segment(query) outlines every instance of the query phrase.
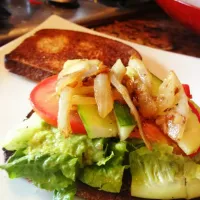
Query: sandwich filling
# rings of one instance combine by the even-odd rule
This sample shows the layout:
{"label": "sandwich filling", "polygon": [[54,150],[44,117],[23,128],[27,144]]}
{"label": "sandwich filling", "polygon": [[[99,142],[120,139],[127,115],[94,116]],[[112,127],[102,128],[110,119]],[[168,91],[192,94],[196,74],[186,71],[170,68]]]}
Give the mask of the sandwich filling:
{"label": "sandwich filling", "polygon": [[199,108],[192,100],[188,85],[182,85],[174,72],[170,71],[167,77],[162,81],[149,72],[142,61],[132,56],[126,68],[118,59],[111,69],[98,60],[69,60],[64,64],[63,69],[59,74],[45,79],[34,88],[30,95],[31,104],[35,113],[18,127],[9,132],[3,146],[7,150],[15,152],[5,164],[0,166],[0,168],[6,170],[10,178],[17,178],[22,177],[30,180],[38,187],[54,192],[54,200],[74,199],[76,192],[76,184],[77,180],[97,189],[114,193],[120,193],[124,174],[130,170],[131,182],[130,195],[137,197],[155,199],[194,198],[200,196],[200,159],[199,155],[200,139]]}

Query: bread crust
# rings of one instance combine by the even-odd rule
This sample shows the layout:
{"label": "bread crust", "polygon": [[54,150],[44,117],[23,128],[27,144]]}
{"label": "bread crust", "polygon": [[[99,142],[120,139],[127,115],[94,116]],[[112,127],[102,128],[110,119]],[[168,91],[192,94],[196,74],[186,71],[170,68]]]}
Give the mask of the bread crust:
{"label": "bread crust", "polygon": [[133,55],[140,59],[142,58],[139,53],[133,48],[127,45],[114,40],[94,35],[87,33],[68,30],[48,29],[44,29],[37,32],[32,36],[26,39],[15,49],[11,52],[5,56],[5,65],[7,69],[11,72],[24,76],[35,81],[39,81],[47,77],[60,72],[62,68],[65,61],[69,59],[97,59],[101,60],[104,64],[110,67],[120,58],[125,65],[127,65],[129,58]]}
{"label": "bread crust", "polygon": [[50,76],[54,75],[54,73],[44,70],[30,66],[26,64],[20,63],[16,61],[12,60],[6,60],[6,68],[11,72],[25,77],[34,81],[36,81],[38,82]]}

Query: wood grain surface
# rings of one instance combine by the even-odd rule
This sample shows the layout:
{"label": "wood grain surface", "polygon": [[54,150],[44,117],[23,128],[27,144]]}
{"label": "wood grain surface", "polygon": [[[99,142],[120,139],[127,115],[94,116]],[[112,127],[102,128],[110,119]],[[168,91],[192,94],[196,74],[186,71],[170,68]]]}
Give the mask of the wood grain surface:
{"label": "wood grain surface", "polygon": [[131,18],[127,20],[123,21],[115,21],[114,23],[101,26],[93,28],[97,31],[111,35],[123,39],[152,47],[183,54],[198,57],[200,57],[200,37],[191,31],[169,17],[161,10],[156,10],[150,11],[147,13],[139,13]]}

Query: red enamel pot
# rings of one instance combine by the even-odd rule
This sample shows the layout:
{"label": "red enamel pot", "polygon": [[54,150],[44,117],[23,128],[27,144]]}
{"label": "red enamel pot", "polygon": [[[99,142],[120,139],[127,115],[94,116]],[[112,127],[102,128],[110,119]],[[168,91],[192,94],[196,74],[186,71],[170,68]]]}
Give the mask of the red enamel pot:
{"label": "red enamel pot", "polygon": [[177,20],[182,24],[191,29],[197,33],[200,34],[200,6],[199,2],[196,1],[198,5],[195,5],[195,1],[194,0],[192,4],[182,0],[156,0],[156,1],[158,4],[168,15]]}

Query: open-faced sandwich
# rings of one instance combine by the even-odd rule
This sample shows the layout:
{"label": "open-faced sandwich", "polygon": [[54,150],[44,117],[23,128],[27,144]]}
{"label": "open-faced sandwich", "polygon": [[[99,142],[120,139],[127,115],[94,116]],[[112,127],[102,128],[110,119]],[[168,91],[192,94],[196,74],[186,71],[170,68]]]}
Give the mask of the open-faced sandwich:
{"label": "open-faced sandwich", "polygon": [[191,99],[189,85],[182,85],[176,74],[171,70],[163,81],[150,73],[138,55],[134,53],[126,62],[118,59],[110,66],[99,59],[89,58],[67,59],[60,72],[41,81],[30,93],[30,99],[34,112],[17,128],[9,132],[3,146],[6,151],[12,153],[6,163],[0,166],[0,168],[6,170],[10,178],[26,178],[38,187],[54,192],[54,200],[73,199],[75,195],[91,200],[96,199],[132,199],[136,197],[150,199],[188,199],[200,197],[200,156],[199,152],[200,142],[200,109]]}

